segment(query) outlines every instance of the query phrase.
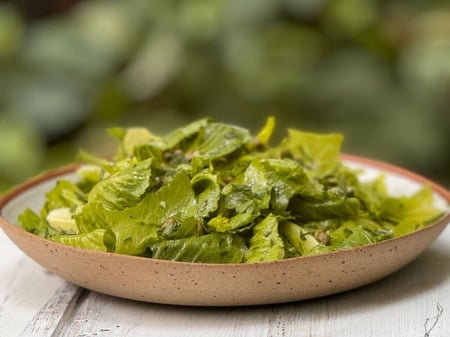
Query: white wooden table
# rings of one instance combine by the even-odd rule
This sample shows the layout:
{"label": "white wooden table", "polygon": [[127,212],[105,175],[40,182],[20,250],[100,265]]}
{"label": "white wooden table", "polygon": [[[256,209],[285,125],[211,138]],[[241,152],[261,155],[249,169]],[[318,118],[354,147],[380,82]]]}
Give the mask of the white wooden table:
{"label": "white wooden table", "polygon": [[105,336],[136,337],[165,336],[169,337],[188,336],[196,337],[235,336],[356,337],[450,337],[450,226],[424,254],[400,271],[383,280],[352,291],[320,299],[277,305],[225,308],[187,307],[143,303],[120,299],[81,289],[46,271],[26,256],[11,243],[4,233],[0,230],[0,337],[32,336],[37,337],[101,337]]}

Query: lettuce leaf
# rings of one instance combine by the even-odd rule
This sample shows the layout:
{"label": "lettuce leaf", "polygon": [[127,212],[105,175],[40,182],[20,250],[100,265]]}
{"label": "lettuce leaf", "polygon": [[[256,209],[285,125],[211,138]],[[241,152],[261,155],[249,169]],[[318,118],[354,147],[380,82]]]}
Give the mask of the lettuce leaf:
{"label": "lettuce leaf", "polygon": [[361,218],[345,221],[339,228],[329,233],[330,239],[330,246],[333,250],[344,249],[365,245],[388,239],[393,237],[392,233],[389,229],[385,229],[375,222],[369,219]]}
{"label": "lettuce leaf", "polygon": [[192,234],[197,232],[197,228],[200,221],[197,210],[197,205],[194,193],[189,178],[184,172],[179,172],[171,181],[156,192],[146,194],[144,198],[136,205],[123,210],[104,208],[104,203],[91,202],[86,205],[83,209],[82,215],[77,218],[78,227],[87,232],[99,228],[109,229],[115,235],[115,245],[114,252],[133,255],[140,255],[144,253],[146,246],[160,237],[160,233],[170,226],[165,232],[165,237],[178,237]]}
{"label": "lettuce leaf", "polygon": [[87,249],[102,251],[111,251],[113,245],[114,239],[108,231],[104,229],[97,229],[91,232],[73,235],[60,235],[52,236],[50,240],[57,242],[76,247],[80,248]]}
{"label": "lettuce leaf", "polygon": [[253,226],[255,220],[260,214],[244,213],[239,213],[229,218],[220,214],[217,216],[209,220],[205,226],[208,232],[219,232],[238,233],[246,231],[249,227]]}
{"label": "lettuce leaf", "polygon": [[200,131],[202,129],[206,127],[211,121],[209,118],[205,118],[193,122],[183,127],[173,130],[170,134],[165,137],[165,141],[166,149],[172,149],[176,147],[183,148],[181,149],[186,149],[187,144],[186,144],[189,139],[196,136]]}
{"label": "lettuce leaf", "polygon": [[289,221],[285,221],[280,224],[280,233],[286,238],[287,242],[295,248],[300,256],[312,255],[313,254],[323,253],[331,251],[331,248],[323,244],[318,240],[307,230],[301,226],[293,222]]}
{"label": "lettuce leaf", "polygon": [[122,210],[128,207],[135,206],[142,198],[142,197],[150,185],[151,169],[151,159],[132,164],[117,173],[110,176],[100,181],[93,187],[88,196],[88,202],[101,204],[101,207],[107,210]]}
{"label": "lettuce leaf", "polygon": [[278,260],[283,258],[285,253],[283,241],[278,232],[278,220],[276,216],[270,213],[266,218],[253,227],[253,233],[249,243],[249,248],[245,256],[245,262],[249,263],[254,262],[273,261]]}
{"label": "lettuce leaf", "polygon": [[343,136],[340,134],[320,134],[304,132],[298,130],[290,129],[288,132],[288,136],[280,146],[285,155],[289,155],[296,160],[297,160],[316,177],[324,177],[333,173],[338,169],[341,164],[340,154],[340,150],[343,140]]}
{"label": "lettuce leaf", "polygon": [[27,231],[41,237],[45,238],[49,236],[50,229],[46,220],[41,217],[28,207],[19,215],[18,220],[21,227]]}
{"label": "lettuce leaf", "polygon": [[42,218],[46,218],[49,212],[56,209],[65,208],[69,208],[73,211],[79,210],[86,203],[87,199],[87,195],[78,187],[76,183],[66,180],[60,180],[56,183],[55,187],[46,194],[46,201],[40,212]]}
{"label": "lettuce leaf", "polygon": [[213,263],[238,263],[242,262],[246,248],[245,242],[240,236],[224,233],[214,233],[175,240],[165,240],[159,241],[149,246],[150,253],[152,258],[179,261],[190,262]]}
{"label": "lettuce leaf", "polygon": [[324,198],[324,200],[312,201],[306,200],[300,197],[291,198],[290,204],[290,208],[298,220],[303,222],[318,221],[339,218],[351,218],[357,216],[360,211],[360,201],[356,198],[353,197],[334,200]]}
{"label": "lettuce leaf", "polygon": [[394,226],[393,231],[395,236],[405,235],[420,229],[438,218],[443,214],[442,210],[436,209],[433,205],[434,200],[432,191],[430,187],[426,186],[415,193],[411,196],[405,197],[387,197],[380,202],[379,219]]}
{"label": "lettuce leaf", "polygon": [[226,156],[243,147],[250,139],[250,135],[248,130],[235,126],[219,123],[210,123],[202,129],[190,150],[197,153],[205,159],[211,160]]}
{"label": "lettuce leaf", "polygon": [[217,210],[220,197],[220,187],[218,181],[217,176],[208,172],[200,172],[194,176],[191,180],[192,187],[196,196],[198,208],[198,212],[199,216],[203,217],[207,217],[211,213]]}

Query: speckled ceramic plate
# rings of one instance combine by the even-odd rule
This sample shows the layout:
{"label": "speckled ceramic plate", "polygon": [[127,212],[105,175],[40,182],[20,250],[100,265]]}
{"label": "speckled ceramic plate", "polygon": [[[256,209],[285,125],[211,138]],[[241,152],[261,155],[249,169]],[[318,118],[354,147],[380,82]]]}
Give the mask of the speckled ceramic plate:
{"label": "speckled ceramic plate", "polygon": [[37,210],[43,204],[45,192],[62,176],[70,176],[74,167],[60,169],[29,181],[8,193],[0,201],[0,225],[13,242],[30,257],[50,271],[75,284],[85,288],[115,296],[149,302],[184,305],[227,306],[265,304],[303,300],[341,292],[370,283],[388,275],[404,266],[424,251],[443,230],[450,221],[448,209],[450,194],[447,190],[415,174],[394,166],[353,156],[344,156],[347,165],[365,168],[361,179],[371,179],[381,172],[386,172],[388,189],[394,195],[414,193],[423,183],[430,184],[435,192],[436,202],[447,213],[439,221],[410,235],[348,250],[313,256],[288,259],[275,262],[247,264],[206,264],[166,261],[79,249],[40,238],[17,227],[17,217],[27,206]]}

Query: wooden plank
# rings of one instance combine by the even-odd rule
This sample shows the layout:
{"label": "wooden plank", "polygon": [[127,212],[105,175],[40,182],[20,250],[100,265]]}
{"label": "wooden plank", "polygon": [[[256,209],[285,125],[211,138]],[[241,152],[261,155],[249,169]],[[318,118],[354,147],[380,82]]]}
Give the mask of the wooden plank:
{"label": "wooden plank", "polygon": [[[450,227],[435,244],[420,257],[404,269],[385,279],[365,287],[341,294],[319,299],[301,302],[268,306],[232,308],[200,308],[159,305],[142,303],[119,299],[91,292],[80,305],[70,324],[66,325],[58,336],[70,337],[117,336],[151,337],[162,336],[180,337],[233,336],[239,337],[262,336],[321,337],[325,336],[342,337],[437,337],[450,336]],[[435,320],[437,325],[426,335],[426,324],[429,329]],[[438,320],[435,316],[438,312],[438,304],[443,310]]]}
{"label": "wooden plank", "polygon": [[72,311],[75,308],[77,301],[85,290],[67,282],[65,282],[55,292],[47,302],[34,316],[29,322],[20,336],[23,337],[48,337],[55,336],[66,322],[71,317]]}
{"label": "wooden plank", "polygon": [[82,304],[70,325],[66,326],[64,332],[59,336],[70,337],[107,336],[125,336],[142,337],[165,336],[178,337],[185,336],[208,337],[213,336],[217,337],[242,336],[264,336],[266,327],[258,322],[267,322],[271,313],[266,307],[254,308],[206,308],[173,306],[142,303],[119,299],[96,293],[91,293]]}
{"label": "wooden plank", "polygon": [[43,324],[44,330],[39,329],[32,335],[38,337],[51,336],[54,324],[58,322],[58,312],[64,311],[68,303],[65,303],[71,296],[76,294],[76,290],[71,288],[66,281],[56,276],[49,273],[33,261],[24,255],[6,236],[3,232],[0,232],[0,256],[2,256],[0,263],[0,336],[10,337],[28,335],[28,324],[33,321],[37,324],[36,318],[42,317],[42,309],[44,312],[59,294],[64,293],[64,300],[60,296],[60,301],[53,317],[48,317],[47,323],[39,319],[39,324]]}

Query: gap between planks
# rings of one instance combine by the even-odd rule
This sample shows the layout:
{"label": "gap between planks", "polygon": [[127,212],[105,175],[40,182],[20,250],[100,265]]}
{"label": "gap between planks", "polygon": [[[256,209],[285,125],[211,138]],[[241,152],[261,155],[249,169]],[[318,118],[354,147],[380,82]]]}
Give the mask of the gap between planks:
{"label": "gap between planks", "polygon": [[37,313],[27,325],[19,337],[56,337],[59,335],[60,331],[70,320],[76,307],[83,299],[88,291],[80,287],[74,285],[68,282],[64,282],[62,286],[56,290],[55,294],[52,297]]}

